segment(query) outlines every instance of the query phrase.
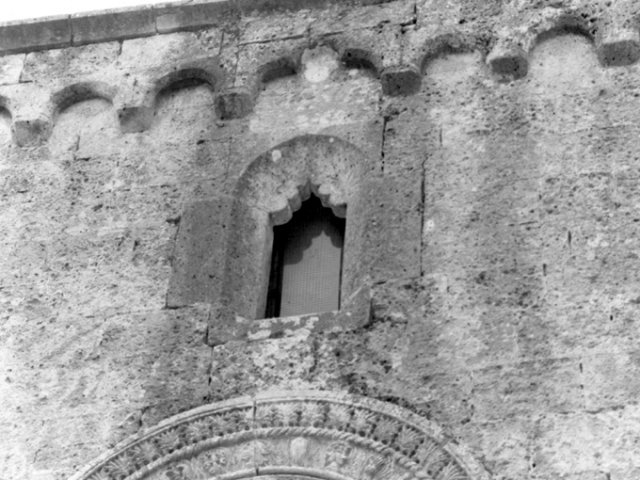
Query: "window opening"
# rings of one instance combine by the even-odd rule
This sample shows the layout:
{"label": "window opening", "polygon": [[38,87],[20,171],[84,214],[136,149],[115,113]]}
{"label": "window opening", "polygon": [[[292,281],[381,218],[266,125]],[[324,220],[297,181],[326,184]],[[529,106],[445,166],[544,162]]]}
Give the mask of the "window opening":
{"label": "window opening", "polygon": [[340,299],[342,264],[345,226],[345,219],[336,217],[330,208],[325,208],[317,197],[312,195],[293,216],[287,224],[274,227],[272,257],[265,318],[278,317],[337,310],[340,308]]}

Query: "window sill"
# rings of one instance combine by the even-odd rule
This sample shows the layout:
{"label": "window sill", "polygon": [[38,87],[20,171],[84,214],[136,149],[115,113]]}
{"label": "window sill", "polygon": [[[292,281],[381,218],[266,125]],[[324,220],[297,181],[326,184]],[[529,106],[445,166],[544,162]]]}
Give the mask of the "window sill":
{"label": "window sill", "polygon": [[220,345],[232,341],[258,341],[300,335],[308,335],[321,332],[353,330],[369,324],[371,309],[371,290],[368,285],[360,288],[346,301],[344,307],[336,311],[305,314],[296,316],[267,318],[255,320],[247,319],[238,315],[221,305],[214,305],[210,316],[207,343],[212,346]]}

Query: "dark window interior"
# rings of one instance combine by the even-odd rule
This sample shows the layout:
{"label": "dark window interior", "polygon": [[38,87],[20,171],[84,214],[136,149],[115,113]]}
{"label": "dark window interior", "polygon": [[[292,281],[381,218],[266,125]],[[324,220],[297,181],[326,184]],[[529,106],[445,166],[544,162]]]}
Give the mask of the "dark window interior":
{"label": "dark window interior", "polygon": [[340,290],[345,220],[334,215],[331,209],[323,207],[319,199],[312,195],[293,216],[287,224],[274,227],[273,249],[265,318],[280,317],[336,310],[340,308]]}

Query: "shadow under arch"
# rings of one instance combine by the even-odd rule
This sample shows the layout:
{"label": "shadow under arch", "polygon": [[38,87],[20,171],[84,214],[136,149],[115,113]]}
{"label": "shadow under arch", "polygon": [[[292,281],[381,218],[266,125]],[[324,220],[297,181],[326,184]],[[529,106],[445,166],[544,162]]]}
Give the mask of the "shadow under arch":
{"label": "shadow under arch", "polygon": [[104,100],[112,105],[116,94],[116,88],[103,82],[93,81],[75,83],[64,87],[53,94],[51,98],[51,117],[55,120],[59,115],[72,106],[80,102],[97,99]]}
{"label": "shadow under arch", "polygon": [[233,314],[249,319],[263,318],[266,301],[273,237],[273,226],[286,223],[312,192],[339,217],[346,217],[346,224],[341,298],[345,299],[345,308],[349,308],[349,299],[367,287],[368,267],[364,257],[366,236],[365,231],[369,214],[365,180],[369,180],[367,160],[362,152],[354,145],[337,137],[321,135],[303,135],[275,146],[252,161],[238,180],[235,189],[226,247],[224,283],[220,296],[221,303]]}
{"label": "shadow under arch", "polygon": [[428,39],[418,51],[416,58],[414,59],[414,63],[418,66],[420,74],[424,75],[430,63],[438,58],[448,55],[470,53],[479,50],[477,39],[458,33],[445,33]]}
{"label": "shadow under arch", "polygon": [[490,480],[490,474],[462,447],[448,438],[437,424],[403,407],[369,398],[340,393],[311,391],[283,391],[276,393],[242,397],[196,408],[170,418],[145,432],[124,441],[92,462],[69,480],[157,480],[171,478],[198,480],[209,478],[254,478],[258,476],[292,476],[328,480],[372,480],[421,478],[427,480]]}
{"label": "shadow under arch", "polygon": [[382,68],[381,66],[382,62],[378,55],[374,54],[370,51],[358,48],[351,48],[347,47],[342,50],[340,57],[341,62],[348,68],[364,69],[369,71],[377,78],[379,78]]}
{"label": "shadow under arch", "polygon": [[258,67],[257,74],[257,88],[263,88],[268,83],[275,80],[289,76],[297,75],[300,69],[300,62],[301,52],[296,52],[292,55],[283,56],[275,60],[270,61]]}
{"label": "shadow under arch", "polygon": [[487,57],[487,61],[491,66],[492,70],[505,81],[523,78],[528,74],[532,55],[535,49],[547,40],[560,36],[570,34],[575,34],[585,37],[597,51],[600,62],[604,64],[611,63],[605,58],[608,54],[602,51],[602,45],[598,45],[599,32],[603,27],[602,20],[587,10],[557,9],[538,14],[528,19],[528,27],[524,29],[511,28],[501,33],[493,42],[492,50]]}
{"label": "shadow under arch", "polygon": [[195,62],[178,67],[162,76],[153,82],[153,86],[147,94],[144,104],[156,109],[161,98],[166,94],[187,88],[204,85],[208,87],[212,93],[217,92],[224,81],[224,74],[221,68],[216,66],[212,66],[209,58],[205,61]]}
{"label": "shadow under arch", "polygon": [[8,117],[9,121],[13,118],[13,114],[11,109],[10,100],[9,98],[3,95],[0,95],[0,117]]}
{"label": "shadow under arch", "polygon": [[242,71],[237,75],[235,80],[236,84],[227,88],[222,94],[217,96],[215,102],[216,113],[221,120],[244,117],[253,110],[256,101],[260,93],[269,82],[299,73],[301,64],[301,58],[304,51],[304,45],[300,44],[290,48],[280,48],[268,55],[268,58],[253,58],[249,57],[243,58],[243,62],[251,66],[246,71]]}
{"label": "shadow under arch", "polygon": [[585,38],[595,47],[595,37],[593,31],[588,29],[586,25],[572,16],[571,17],[567,16],[559,20],[557,24],[552,26],[547,29],[539,31],[531,40],[528,52],[530,56],[538,46],[546,41],[565,35],[577,35]]}

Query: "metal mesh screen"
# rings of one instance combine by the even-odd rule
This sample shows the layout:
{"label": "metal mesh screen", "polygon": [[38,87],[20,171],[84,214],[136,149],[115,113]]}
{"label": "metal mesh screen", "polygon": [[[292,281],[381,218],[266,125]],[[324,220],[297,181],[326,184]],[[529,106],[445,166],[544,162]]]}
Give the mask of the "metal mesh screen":
{"label": "metal mesh screen", "polygon": [[340,287],[345,221],[334,216],[331,210],[323,207],[319,199],[312,195],[294,215],[291,221],[284,225],[274,227],[274,243],[266,317],[287,316],[335,310],[340,306]]}

